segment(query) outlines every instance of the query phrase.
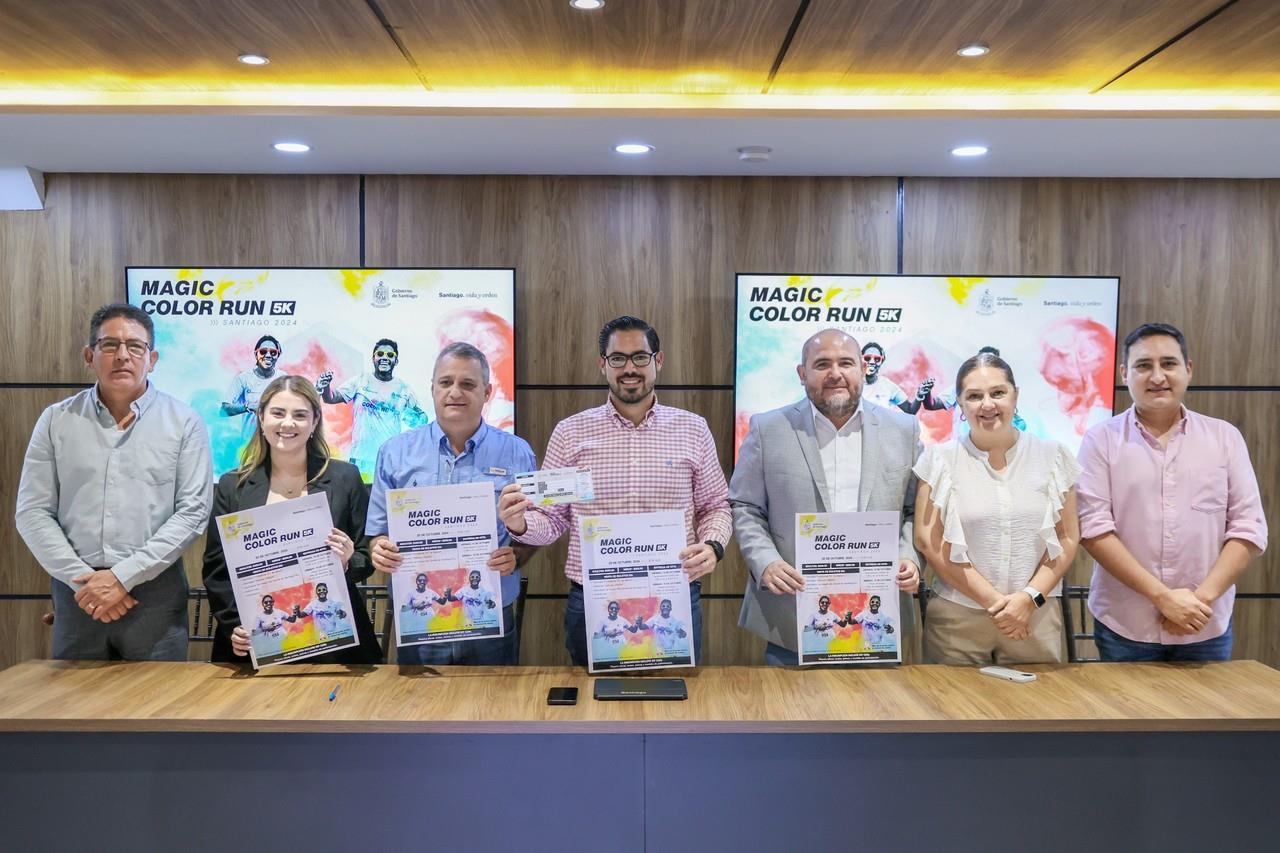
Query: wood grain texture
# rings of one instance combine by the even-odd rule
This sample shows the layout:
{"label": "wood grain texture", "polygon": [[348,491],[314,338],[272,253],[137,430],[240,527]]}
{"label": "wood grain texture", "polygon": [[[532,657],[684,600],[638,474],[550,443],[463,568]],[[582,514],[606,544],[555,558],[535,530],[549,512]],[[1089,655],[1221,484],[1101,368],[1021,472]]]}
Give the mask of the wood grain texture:
{"label": "wood grain texture", "polygon": [[1189,338],[1197,385],[1280,385],[1280,288],[1275,286],[1280,262],[1280,181],[1023,179],[920,179],[907,179],[905,187],[904,268],[908,274],[1113,275],[1120,277],[1119,336],[1143,322],[1164,321],[1180,327]]}
{"label": "wood grain texture", "polygon": [[443,91],[482,89],[593,92],[760,92],[796,11],[790,0],[743,3],[733,0],[623,0],[589,13],[573,9],[563,0],[380,0],[381,6],[433,89]]}
{"label": "wood grain texture", "polygon": [[1277,59],[1277,45],[1280,41],[1280,5],[1272,0],[1239,0],[1219,15],[1115,82],[1105,90],[1118,93],[1176,92],[1189,94],[1208,91],[1266,95],[1280,90],[1280,63]]}
{"label": "wood grain texture", "polygon": [[[0,0],[0,88],[73,87],[112,91],[203,90],[235,91],[300,86],[380,86],[421,87],[417,77],[364,0],[219,0],[215,3],[186,0],[130,0],[126,3],[97,0],[60,0],[48,3]],[[236,62],[237,55],[248,52],[267,54],[272,60],[268,66],[250,67]]]}
{"label": "wood grain texture", "polygon": [[668,384],[731,384],[733,380],[734,278],[736,272],[878,273],[892,270],[896,262],[896,181],[884,178],[494,177],[370,176],[367,180],[367,263],[372,266],[516,266],[519,382],[530,384],[594,384],[599,381],[597,339],[600,327],[615,315],[632,314],[648,320],[658,331],[669,362],[662,375]]}
{"label": "wood grain texture", "polygon": [[20,600],[0,600],[0,671],[27,660],[47,658],[50,653],[51,629],[41,622],[42,617],[53,609],[49,600]]}
{"label": "wood grain texture", "polygon": [[[1088,93],[1220,5],[1221,0],[1039,0],[1029,3],[981,0],[813,0],[770,91],[793,93],[878,93],[938,94],[963,92],[1036,93]],[[962,59],[955,51],[974,42],[987,42],[993,50],[981,59]]]}
{"label": "wood grain texture", "polygon": [[[590,702],[592,679],[582,670],[563,668],[462,668],[299,666],[273,668],[251,676],[230,667],[205,664],[149,663],[119,664],[29,661],[0,673],[0,731],[91,731],[494,732],[660,733],[1162,731],[1280,731],[1280,673],[1252,660],[1189,667],[1155,664],[1032,666],[1040,678],[1029,685],[994,681],[972,669],[926,666],[876,669],[708,668],[674,671],[689,683],[688,702]],[[578,686],[581,700],[575,707],[548,707],[544,702],[548,687]],[[341,685],[339,702],[326,699],[335,681]]]}
{"label": "wood grain texture", "polygon": [[0,288],[0,382],[88,382],[81,355],[92,311],[102,304],[125,299],[125,266],[356,266],[359,262],[358,177],[350,176],[88,175],[48,175],[45,211],[0,214],[0,257],[6,279],[22,285]]}

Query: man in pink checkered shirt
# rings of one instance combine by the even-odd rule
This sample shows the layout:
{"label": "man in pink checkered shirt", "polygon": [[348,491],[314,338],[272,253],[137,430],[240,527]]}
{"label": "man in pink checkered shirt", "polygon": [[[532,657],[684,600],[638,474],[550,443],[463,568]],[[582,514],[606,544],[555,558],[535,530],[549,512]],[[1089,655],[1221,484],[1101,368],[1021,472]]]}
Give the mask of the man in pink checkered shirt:
{"label": "man in pink checkered shirt", "polygon": [[657,333],[645,321],[625,315],[606,323],[599,337],[599,367],[610,388],[606,403],[566,418],[555,427],[543,459],[543,469],[587,466],[592,470],[595,496],[594,502],[535,508],[515,484],[504,489],[498,511],[515,541],[533,545],[550,545],[568,530],[570,542],[565,572],[572,584],[565,612],[565,643],[575,666],[588,665],[586,622],[583,602],[580,518],[590,516],[677,510],[684,511],[687,546],[679,555],[690,584],[695,661],[701,658],[700,578],[715,569],[733,532],[727,485],[706,420],[696,414],[657,403],[654,387],[664,360]]}

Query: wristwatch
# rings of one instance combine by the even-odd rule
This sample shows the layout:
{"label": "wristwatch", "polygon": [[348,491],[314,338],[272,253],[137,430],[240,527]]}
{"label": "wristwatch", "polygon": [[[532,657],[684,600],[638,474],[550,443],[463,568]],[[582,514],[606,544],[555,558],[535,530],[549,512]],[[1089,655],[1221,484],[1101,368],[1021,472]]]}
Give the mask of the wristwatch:
{"label": "wristwatch", "polygon": [[716,540],[707,540],[703,543],[710,546],[714,551],[717,563],[723,559],[724,555],[724,546]]}
{"label": "wristwatch", "polygon": [[1022,591],[1030,596],[1037,609],[1043,606],[1047,602],[1044,594],[1034,587],[1028,584]]}

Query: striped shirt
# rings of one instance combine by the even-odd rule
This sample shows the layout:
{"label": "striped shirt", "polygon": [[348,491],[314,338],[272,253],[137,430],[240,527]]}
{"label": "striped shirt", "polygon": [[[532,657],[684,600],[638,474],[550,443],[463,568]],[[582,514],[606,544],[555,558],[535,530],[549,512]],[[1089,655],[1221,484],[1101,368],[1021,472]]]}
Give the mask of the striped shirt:
{"label": "striped shirt", "polygon": [[544,469],[586,466],[592,470],[595,501],[533,508],[526,513],[527,531],[515,540],[532,545],[550,545],[568,530],[570,539],[565,571],[570,580],[581,584],[582,572],[580,521],[584,517],[675,510],[684,511],[687,544],[712,540],[726,546],[733,531],[727,484],[719,462],[713,438],[704,419],[693,413],[659,404],[657,400],[638,426],[620,414],[610,401],[562,420],[553,431],[543,463]]}

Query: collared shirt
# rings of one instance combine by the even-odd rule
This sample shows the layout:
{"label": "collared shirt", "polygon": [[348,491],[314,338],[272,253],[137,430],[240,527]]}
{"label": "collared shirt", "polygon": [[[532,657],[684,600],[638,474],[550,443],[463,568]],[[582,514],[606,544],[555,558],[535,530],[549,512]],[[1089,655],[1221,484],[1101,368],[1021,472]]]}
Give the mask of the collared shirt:
{"label": "collared shirt", "polygon": [[556,424],[542,466],[547,469],[584,466],[592,469],[595,501],[535,508],[526,513],[527,531],[515,541],[539,545],[551,544],[567,531],[570,535],[565,571],[570,580],[581,584],[582,570],[580,523],[582,517],[675,510],[684,511],[687,544],[712,540],[726,546],[733,531],[727,485],[706,420],[696,414],[655,402],[638,426],[623,417],[609,399],[601,406],[581,412]]}
{"label": "collared shirt", "polygon": [[[456,454],[438,422],[419,427],[387,440],[378,453],[365,531],[369,537],[387,534],[386,491],[392,489],[481,482],[492,482],[496,501],[503,487],[512,482],[516,474],[537,469],[534,452],[524,439],[497,429],[482,421],[478,429],[465,443],[462,453]],[[501,592],[504,606],[515,602],[519,594],[520,572],[517,570],[502,578]],[[499,517],[497,521],[497,546],[501,547],[510,544],[510,536]]]}
{"label": "collared shirt", "polygon": [[149,385],[145,393],[130,405],[135,419],[122,430],[99,397],[96,385],[47,408],[36,423],[25,458],[17,498],[16,527],[38,562],[50,575],[76,589],[71,580],[95,568],[109,567],[127,590],[152,579],[179,560],[184,548],[205,530],[212,504],[212,463],[206,428],[191,407]]}
{"label": "collared shirt", "polygon": [[[1113,531],[1136,560],[1170,588],[1195,588],[1206,579],[1227,539],[1240,539],[1265,550],[1268,532],[1257,482],[1242,435],[1229,422],[1187,411],[1171,433],[1166,448],[1140,424],[1132,408],[1088,430],[1078,455],[1084,469],[1077,490],[1082,538],[1094,538]],[[1177,645],[1220,637],[1229,626],[1235,594],[1234,586],[1213,603],[1213,617],[1197,635],[1174,635],[1161,629],[1159,609],[1149,599],[1120,582],[1095,562],[1088,603],[1094,616],[1114,631],[1133,641]]]}
{"label": "collared shirt", "polygon": [[810,407],[814,420],[816,437],[828,492],[830,511],[837,512],[857,511],[862,461],[862,442],[863,405],[861,399],[852,416],[839,429],[811,403]]}
{"label": "collared shirt", "polygon": [[[1077,462],[1062,444],[1019,432],[1016,442],[1006,453],[1006,467],[998,471],[991,466],[989,454],[976,447],[969,436],[926,448],[913,470],[931,489],[930,499],[939,512],[943,528],[943,541],[951,547],[951,561],[971,565],[1001,594],[1009,594],[1025,588],[1045,558],[1056,559],[1063,552],[1055,530],[1067,497],[1080,472]],[[981,609],[981,605],[938,577],[934,580],[933,591],[942,598],[967,607]],[[1060,595],[1061,582],[1049,594]]]}

